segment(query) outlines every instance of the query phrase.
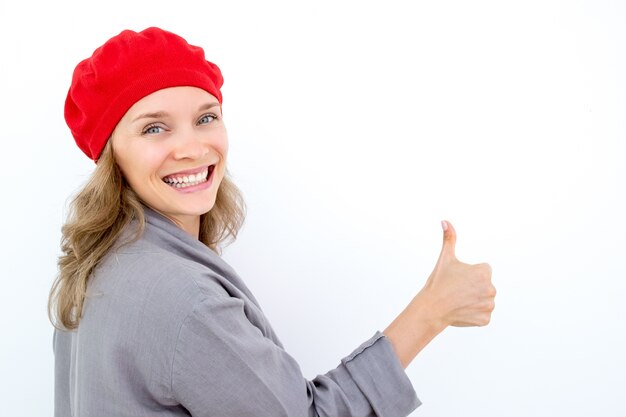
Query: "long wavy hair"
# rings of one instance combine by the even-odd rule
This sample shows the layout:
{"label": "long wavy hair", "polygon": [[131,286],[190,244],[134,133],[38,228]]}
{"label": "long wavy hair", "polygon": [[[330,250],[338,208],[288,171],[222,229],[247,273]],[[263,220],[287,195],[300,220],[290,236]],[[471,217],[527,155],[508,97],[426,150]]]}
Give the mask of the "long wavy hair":
{"label": "long wavy hair", "polygon": [[[122,244],[130,242],[140,237],[144,230],[145,220],[143,205],[136,194],[127,183],[114,159],[110,141],[105,147],[89,180],[71,201],[67,220],[62,229],[61,249],[63,254],[58,259],[59,273],[51,288],[48,303],[48,317],[56,328],[70,330],[77,328],[82,314],[88,280],[94,270],[114,244]],[[239,190],[230,179],[227,172],[222,180],[217,193],[215,204],[209,212],[201,216],[199,240],[211,249],[219,253],[223,245],[235,239],[245,219],[245,203]],[[122,232],[134,219],[138,225],[127,242],[117,242]]]}

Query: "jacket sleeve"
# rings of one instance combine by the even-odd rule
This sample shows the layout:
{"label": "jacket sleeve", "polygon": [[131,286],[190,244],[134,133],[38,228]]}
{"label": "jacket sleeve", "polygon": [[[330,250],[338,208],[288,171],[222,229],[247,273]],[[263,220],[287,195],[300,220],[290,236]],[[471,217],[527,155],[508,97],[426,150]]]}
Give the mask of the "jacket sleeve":
{"label": "jacket sleeve", "polygon": [[298,416],[364,416],[405,417],[420,404],[410,382],[386,337],[379,332],[342,360],[337,368],[310,381],[304,378],[296,361],[252,324],[245,315],[243,301],[237,298],[216,296],[201,300],[185,319],[181,326],[172,364],[172,394],[194,417],[215,416],[259,417]]}

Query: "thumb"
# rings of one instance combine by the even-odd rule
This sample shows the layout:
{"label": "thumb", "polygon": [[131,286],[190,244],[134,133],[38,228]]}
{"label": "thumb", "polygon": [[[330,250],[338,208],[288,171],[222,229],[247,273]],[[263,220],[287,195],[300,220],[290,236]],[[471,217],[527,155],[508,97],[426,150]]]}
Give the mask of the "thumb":
{"label": "thumb", "polygon": [[440,259],[445,258],[452,259],[456,258],[455,252],[456,238],[456,232],[452,224],[445,220],[441,222],[444,234],[443,235],[443,243],[441,252]]}

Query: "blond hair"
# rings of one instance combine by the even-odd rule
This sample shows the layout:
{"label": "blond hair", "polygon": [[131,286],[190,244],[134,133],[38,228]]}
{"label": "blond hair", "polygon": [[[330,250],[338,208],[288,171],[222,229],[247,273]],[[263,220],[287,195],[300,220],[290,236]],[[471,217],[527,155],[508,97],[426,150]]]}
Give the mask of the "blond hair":
{"label": "blond hair", "polygon": [[[63,253],[58,260],[59,274],[55,280],[50,291],[48,303],[48,313],[50,320],[55,327],[69,330],[77,328],[81,317],[88,280],[96,267],[116,242],[120,244],[129,242],[118,242],[122,231],[134,220],[138,221],[129,241],[139,238],[143,232],[145,221],[143,206],[139,198],[128,185],[114,159],[111,144],[107,143],[92,175],[86,184],[71,201],[67,221],[62,228],[61,248]],[[241,193],[226,173],[219,186],[214,206],[209,212],[201,216],[199,240],[212,250],[219,252],[220,246],[235,239],[244,221],[245,215],[245,206]]]}

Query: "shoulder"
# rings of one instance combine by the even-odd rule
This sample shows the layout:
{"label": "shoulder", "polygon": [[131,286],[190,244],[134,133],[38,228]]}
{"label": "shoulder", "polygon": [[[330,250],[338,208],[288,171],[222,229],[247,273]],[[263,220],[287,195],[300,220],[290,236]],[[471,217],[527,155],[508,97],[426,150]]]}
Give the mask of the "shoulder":
{"label": "shoulder", "polygon": [[110,252],[93,274],[88,285],[81,327],[107,334],[111,341],[123,345],[132,342],[133,346],[158,340],[166,353],[177,337],[180,327],[187,317],[194,312],[195,307],[208,298],[222,297],[227,296],[227,292],[220,283],[219,277],[209,267],[158,247],[140,238],[138,241]]}
{"label": "shoulder", "polygon": [[191,297],[198,300],[208,296],[223,295],[225,291],[220,284],[220,276],[207,265],[193,258],[184,256],[154,244],[142,236],[136,241],[111,251],[103,260],[93,277],[92,291],[112,291],[114,287],[128,295],[147,299],[154,298],[154,303],[166,300],[175,301],[180,298],[184,298],[184,303],[188,305]]}

